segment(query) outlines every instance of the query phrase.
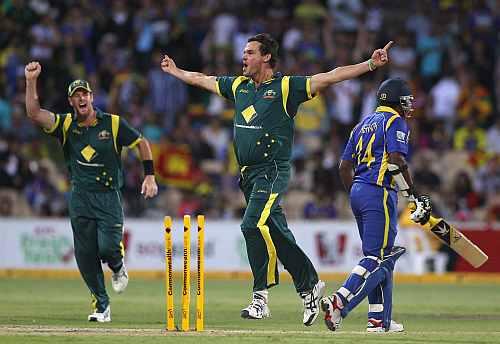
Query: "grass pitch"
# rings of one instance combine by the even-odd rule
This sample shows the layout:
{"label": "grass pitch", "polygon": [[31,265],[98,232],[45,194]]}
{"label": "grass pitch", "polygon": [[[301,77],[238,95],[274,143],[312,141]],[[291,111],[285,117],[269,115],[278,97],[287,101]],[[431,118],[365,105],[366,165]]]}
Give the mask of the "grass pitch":
{"label": "grass pitch", "polygon": [[[206,280],[205,321],[205,331],[201,333],[192,332],[186,333],[164,331],[165,321],[164,281],[137,279],[132,276],[127,292],[120,295],[114,294],[109,286],[112,305],[112,322],[105,324],[90,323],[85,320],[90,311],[90,296],[82,281],[74,279],[32,279],[0,278],[0,343],[147,343],[169,342],[196,343],[260,343],[264,342],[289,343],[500,343],[500,290],[498,284],[400,284],[395,287],[393,319],[404,323],[406,331],[400,334],[367,334],[365,330],[367,304],[362,304],[346,318],[339,332],[328,332],[320,317],[312,327],[302,326],[302,305],[290,282],[285,282],[270,291],[271,318],[258,321],[241,319],[238,312],[250,302],[250,281]],[[176,322],[180,325],[180,285],[176,285]],[[194,311],[195,297],[193,287],[191,297],[192,305],[191,326],[194,326]],[[339,286],[339,282],[327,281],[327,289],[329,293]]]}

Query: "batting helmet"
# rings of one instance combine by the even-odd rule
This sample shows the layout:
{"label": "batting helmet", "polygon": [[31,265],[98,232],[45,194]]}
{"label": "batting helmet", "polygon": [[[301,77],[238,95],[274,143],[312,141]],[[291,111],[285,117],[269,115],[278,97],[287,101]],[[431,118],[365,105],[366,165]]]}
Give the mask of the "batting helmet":
{"label": "batting helmet", "polygon": [[411,113],[414,109],[412,104],[413,96],[410,88],[406,81],[402,79],[398,78],[392,78],[384,81],[380,86],[377,92],[377,100],[380,105],[386,104],[389,105],[399,105],[401,106],[406,117],[410,117]]}

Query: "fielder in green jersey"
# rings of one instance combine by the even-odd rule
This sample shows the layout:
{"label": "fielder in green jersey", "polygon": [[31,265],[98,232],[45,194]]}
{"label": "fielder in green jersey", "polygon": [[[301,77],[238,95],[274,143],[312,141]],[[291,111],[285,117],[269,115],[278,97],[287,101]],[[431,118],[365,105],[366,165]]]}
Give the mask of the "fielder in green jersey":
{"label": "fielder in green jersey", "polygon": [[69,206],[69,211],[74,240],[75,257],[80,272],[91,293],[93,310],[88,317],[88,321],[107,322],[111,321],[111,315],[109,297],[106,291],[101,261],[107,264],[112,271],[112,287],[118,294],[124,291],[128,283],[128,275],[124,262],[124,248],[122,243],[123,227],[123,213],[121,193],[120,189],[123,185],[123,174],[121,160],[122,147],[137,147],[143,161],[145,177],[142,186],[142,193],[145,198],[155,197],[158,190],[155,180],[151,149],[147,140],[123,119],[116,115],[105,113],[93,107],[93,94],[88,82],[83,80],[75,80],[68,86],[68,100],[74,111],[73,113],[55,114],[40,107],[36,86],[38,77],[41,72],[41,65],[37,62],[31,62],[25,67],[26,87],[26,108],[28,116],[48,134],[57,138],[62,145],[65,161],[71,177],[71,188]]}
{"label": "fielder in green jersey", "polygon": [[286,76],[274,71],[277,61],[278,44],[269,34],[259,34],[248,39],[243,54],[243,68],[241,76],[208,76],[201,73],[186,71],[178,68],[173,60],[166,54],[161,64],[162,70],[191,85],[202,88],[217,94],[235,103],[234,126],[234,148],[240,168],[240,187],[245,197],[247,204],[241,227],[245,239],[250,266],[254,277],[252,303],[241,311],[241,317],[248,319],[261,319],[270,316],[268,304],[268,288],[278,284],[278,258],[291,275],[296,289],[304,304],[303,324],[310,327],[319,314],[319,301],[323,295],[325,284],[320,280],[314,267],[310,260],[297,244],[293,235],[288,226],[280,204],[281,199],[287,188],[290,174],[290,163],[294,132],[294,117],[300,104],[310,99],[327,87],[341,81],[353,78],[386,64],[388,60],[387,51],[393,42],[389,42],[383,49],[377,49],[369,60],[358,64],[335,68],[331,71],[310,76]]}

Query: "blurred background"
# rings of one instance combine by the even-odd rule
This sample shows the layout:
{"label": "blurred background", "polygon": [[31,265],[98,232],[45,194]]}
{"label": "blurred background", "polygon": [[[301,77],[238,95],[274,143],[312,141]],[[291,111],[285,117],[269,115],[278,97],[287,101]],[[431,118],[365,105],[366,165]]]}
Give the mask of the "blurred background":
{"label": "blurred background", "polygon": [[479,230],[489,231],[500,218],[500,0],[423,0],[419,1],[359,0],[251,0],[94,1],[2,0],[0,6],[0,217],[67,217],[68,177],[57,141],[45,135],[27,119],[24,102],[24,65],[31,60],[40,60],[43,69],[39,82],[39,91],[42,107],[58,113],[70,112],[66,92],[68,84],[77,77],[89,80],[94,91],[94,105],[105,111],[123,116],[153,143],[157,179],[160,185],[160,195],[147,203],[139,195],[143,168],[134,151],[124,153],[125,185],[123,190],[126,217],[159,219],[165,215],[204,214],[209,218],[238,220],[244,210],[244,201],[237,185],[238,168],[232,150],[232,104],[214,95],[187,86],[159,69],[162,54],[169,53],[179,67],[212,75],[239,75],[241,71],[241,54],[248,37],[261,32],[271,33],[280,43],[280,62],[277,69],[286,74],[309,75],[369,59],[373,50],[394,39],[388,66],[360,78],[339,83],[301,106],[297,114],[292,178],[284,206],[289,219],[352,219],[347,196],[340,183],[337,167],[346,139],[355,123],[375,109],[375,93],[380,82],[388,77],[402,77],[410,82],[415,98],[415,110],[411,126],[410,166],[419,192],[432,195],[436,213],[452,221],[479,224]]}

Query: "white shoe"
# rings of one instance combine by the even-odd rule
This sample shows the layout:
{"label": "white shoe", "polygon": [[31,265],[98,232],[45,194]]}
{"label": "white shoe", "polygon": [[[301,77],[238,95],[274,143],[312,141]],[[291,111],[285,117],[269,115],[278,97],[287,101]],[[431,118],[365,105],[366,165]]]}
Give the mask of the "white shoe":
{"label": "white shoe", "polygon": [[123,264],[119,271],[115,273],[112,274],[112,286],[115,292],[118,293],[122,293],[126,288],[128,284],[128,275],[127,270],[125,266],[125,264]]}
{"label": "white shoe", "polygon": [[101,313],[96,311],[88,316],[88,321],[94,322],[98,322],[102,323],[107,322],[111,322],[111,312],[109,304],[106,309]]}
{"label": "white shoe", "polygon": [[267,290],[263,291],[253,292],[253,297],[252,301],[249,306],[241,310],[241,317],[245,319],[261,319],[265,318],[270,317],[270,311],[268,305],[268,291]]}
{"label": "white shoe", "polygon": [[341,310],[344,307],[340,304],[340,300],[336,292],[332,296],[324,297],[321,301],[321,307],[325,314],[324,320],[326,325],[329,330],[334,331],[340,327],[342,321]]}
{"label": "white shoe", "polygon": [[319,305],[320,301],[324,294],[325,284],[323,281],[319,280],[311,291],[303,293],[300,293],[300,296],[303,300],[304,309],[303,318],[303,324],[306,326],[311,326],[316,319],[319,313]]}
{"label": "white shoe", "polygon": [[392,320],[391,321],[389,328],[386,332],[385,328],[384,328],[381,320],[373,319],[369,319],[367,325],[367,327],[366,331],[370,333],[375,333],[396,332],[403,332],[404,330],[404,326]]}

